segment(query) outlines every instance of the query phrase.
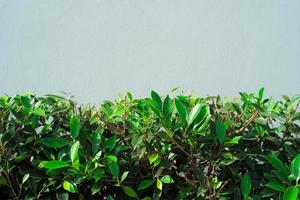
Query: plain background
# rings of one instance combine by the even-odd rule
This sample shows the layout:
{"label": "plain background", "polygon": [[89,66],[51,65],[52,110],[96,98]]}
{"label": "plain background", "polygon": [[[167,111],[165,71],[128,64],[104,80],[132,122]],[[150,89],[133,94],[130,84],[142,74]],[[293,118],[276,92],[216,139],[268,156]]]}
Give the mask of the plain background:
{"label": "plain background", "polygon": [[278,97],[282,94],[294,95],[300,92],[300,0],[294,0],[190,0],[174,0],[170,1],[156,0],[117,0],[93,0],[76,1],[60,0],[0,0],[0,95],[7,94],[12,95],[29,91],[39,94],[52,93],[60,94],[60,90],[72,93],[82,103],[99,103],[106,99],[114,99],[118,93],[132,92],[135,97],[149,96],[151,88],[165,94],[175,87],[201,95],[217,95],[237,96],[239,91],[255,92],[263,85],[266,89],[267,94]]}

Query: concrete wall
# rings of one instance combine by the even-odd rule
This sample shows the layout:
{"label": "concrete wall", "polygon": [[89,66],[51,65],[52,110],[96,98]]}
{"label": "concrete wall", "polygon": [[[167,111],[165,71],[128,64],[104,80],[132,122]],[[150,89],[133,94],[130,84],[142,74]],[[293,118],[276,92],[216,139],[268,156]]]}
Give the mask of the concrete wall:
{"label": "concrete wall", "polygon": [[148,0],[99,0],[65,1],[57,0],[0,0],[0,94],[13,94],[31,91],[41,94],[50,92],[57,93],[61,90],[73,93],[80,102],[98,103],[105,99],[115,98],[117,94],[129,90],[137,97],[149,95],[151,88],[164,94],[176,87],[202,95],[210,94],[237,95],[239,91],[257,91],[259,87],[264,86],[268,95],[277,96],[284,94],[292,95],[300,92],[300,0],[199,0],[174,0],[170,1]]}

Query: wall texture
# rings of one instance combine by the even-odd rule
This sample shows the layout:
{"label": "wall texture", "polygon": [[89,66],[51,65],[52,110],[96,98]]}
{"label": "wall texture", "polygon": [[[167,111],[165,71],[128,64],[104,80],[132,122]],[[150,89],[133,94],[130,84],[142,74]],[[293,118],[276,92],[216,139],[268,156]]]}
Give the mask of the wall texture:
{"label": "wall texture", "polygon": [[176,87],[201,95],[212,94],[237,95],[238,91],[257,91],[259,87],[265,86],[268,95],[293,94],[300,93],[300,0],[294,0],[220,0],[199,0],[141,1],[87,0],[83,1],[51,0],[46,1],[28,0],[0,0],[0,94],[12,94],[32,91],[41,94],[52,92],[59,93],[60,90],[71,92],[82,102],[98,103],[105,99],[114,98],[118,92],[132,91],[135,97],[149,95],[151,88],[164,94]]}

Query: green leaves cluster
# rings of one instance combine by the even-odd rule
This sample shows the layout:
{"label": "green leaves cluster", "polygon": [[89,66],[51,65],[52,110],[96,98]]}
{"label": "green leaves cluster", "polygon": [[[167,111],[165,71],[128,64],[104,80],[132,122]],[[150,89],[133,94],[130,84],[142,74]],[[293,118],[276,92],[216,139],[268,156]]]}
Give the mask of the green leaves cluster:
{"label": "green leaves cluster", "polygon": [[300,117],[299,108],[300,96],[289,97],[284,95],[282,101],[265,97],[263,87],[257,94],[241,92],[239,98],[222,98],[218,96],[199,97],[173,93],[162,97],[153,90],[148,98],[134,99],[131,92],[112,101],[106,101],[100,107],[88,106],[78,106],[73,99],[54,95],[36,96],[30,94],[0,97],[0,195],[5,199],[110,199],[141,199],[145,200],[170,199],[229,199],[258,200],[262,199],[295,200],[300,198]]}

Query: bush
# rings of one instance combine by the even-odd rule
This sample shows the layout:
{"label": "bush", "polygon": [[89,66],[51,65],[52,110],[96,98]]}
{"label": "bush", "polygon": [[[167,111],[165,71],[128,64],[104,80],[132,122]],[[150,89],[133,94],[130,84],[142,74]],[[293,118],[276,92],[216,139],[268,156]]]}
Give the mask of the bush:
{"label": "bush", "polygon": [[290,98],[284,95],[282,101],[277,101],[272,98],[264,98],[264,89],[257,94],[240,93],[240,98],[233,99],[211,96],[203,98],[185,95],[161,97],[152,90],[151,98],[135,99],[129,93],[113,102],[107,100],[99,107],[77,105],[73,98],[65,98],[53,95],[39,96],[28,94],[11,97],[5,96],[0,98],[0,191],[2,199],[110,199],[209,199],[274,199],[295,200],[299,198],[300,182],[300,113],[298,108],[300,100],[300,95]]}

